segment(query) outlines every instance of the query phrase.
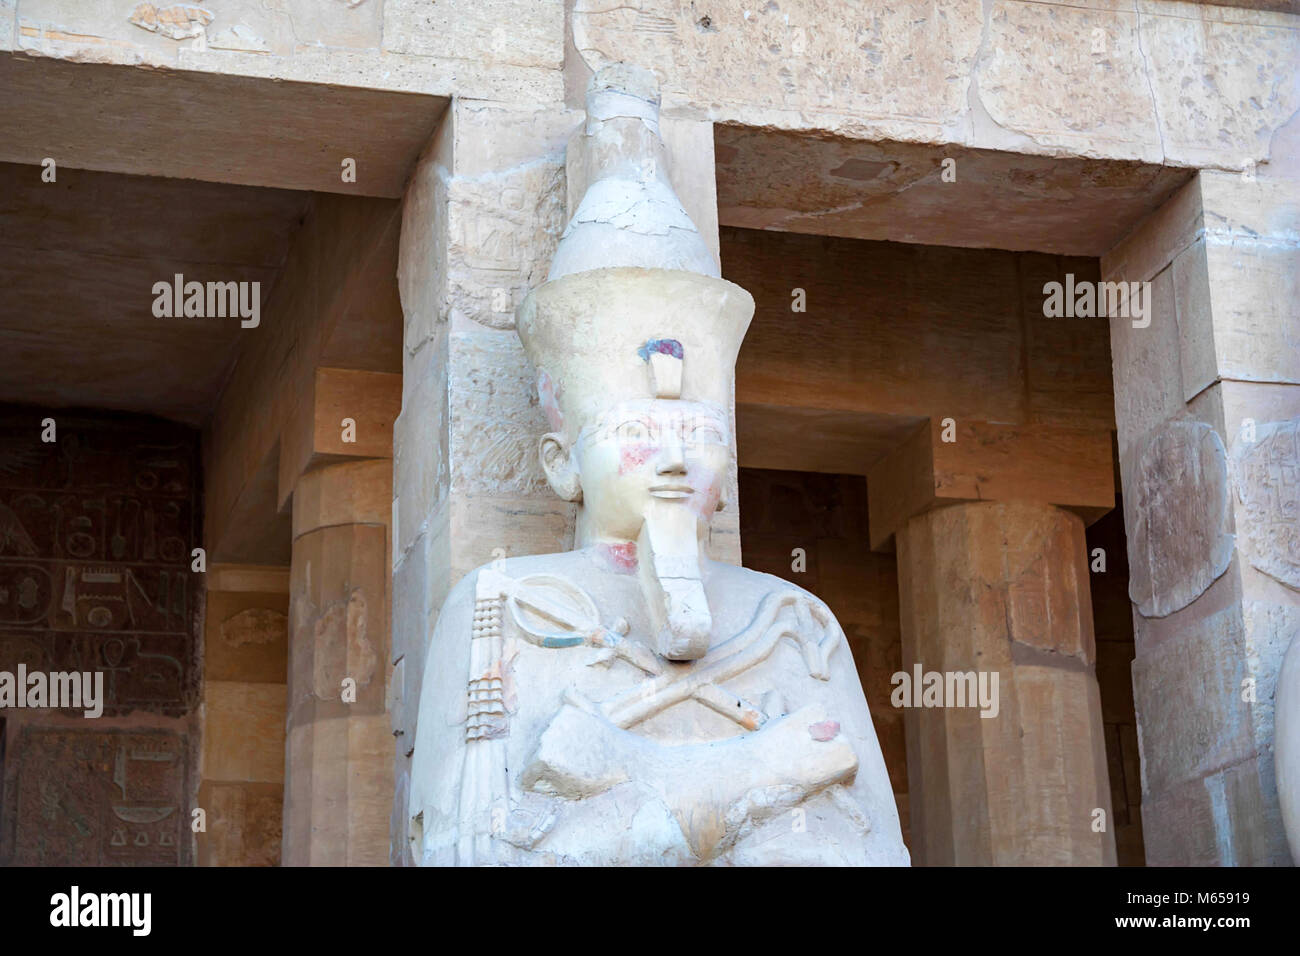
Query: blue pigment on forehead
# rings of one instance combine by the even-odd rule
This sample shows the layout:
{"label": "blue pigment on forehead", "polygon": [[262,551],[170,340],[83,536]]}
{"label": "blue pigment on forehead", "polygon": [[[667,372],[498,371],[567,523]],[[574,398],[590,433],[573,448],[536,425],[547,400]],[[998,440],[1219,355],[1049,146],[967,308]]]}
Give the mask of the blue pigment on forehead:
{"label": "blue pigment on forehead", "polygon": [[649,361],[650,354],[655,353],[668,354],[680,360],[684,357],[683,347],[679,341],[674,339],[650,339],[637,349],[637,353],[643,361]]}

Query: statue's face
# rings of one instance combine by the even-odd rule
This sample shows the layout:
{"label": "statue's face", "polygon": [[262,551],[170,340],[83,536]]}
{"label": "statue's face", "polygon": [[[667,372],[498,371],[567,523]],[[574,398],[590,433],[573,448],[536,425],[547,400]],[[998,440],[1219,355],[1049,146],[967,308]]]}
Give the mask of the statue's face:
{"label": "statue's face", "polygon": [[671,502],[692,510],[700,521],[707,524],[720,501],[731,451],[726,416],[713,406],[698,402],[656,399],[626,400],[606,410],[597,421],[581,429],[576,448],[577,465],[587,517],[601,534],[627,539],[636,538],[649,503],[654,499]]}

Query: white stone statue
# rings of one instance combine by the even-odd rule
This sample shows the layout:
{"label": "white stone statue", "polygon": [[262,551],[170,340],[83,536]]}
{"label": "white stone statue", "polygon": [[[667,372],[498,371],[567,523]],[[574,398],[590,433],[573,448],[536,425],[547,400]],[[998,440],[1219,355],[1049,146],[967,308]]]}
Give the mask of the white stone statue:
{"label": "white stone statue", "polygon": [[572,552],[508,559],[470,573],[448,595],[427,651],[411,779],[410,836],[415,861],[430,865],[541,864],[784,864],[907,865],[893,794],[847,641],[834,616],[818,598],[776,577],[708,559],[702,549],[735,453],[731,427],[734,363],[755,306],[748,292],[719,277],[717,263],[671,188],[658,129],[658,93],[648,72],[619,64],[598,72],[589,91],[585,149],[590,185],[559,246],[548,278],[518,309],[518,332],[538,374],[539,396],[554,430],[540,440],[541,463],[555,492],[579,505],[577,547]]}

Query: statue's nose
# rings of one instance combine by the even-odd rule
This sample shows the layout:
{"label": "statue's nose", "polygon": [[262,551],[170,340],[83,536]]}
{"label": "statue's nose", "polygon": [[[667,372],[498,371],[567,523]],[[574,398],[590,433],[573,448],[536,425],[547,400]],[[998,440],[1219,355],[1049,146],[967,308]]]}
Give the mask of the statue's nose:
{"label": "statue's nose", "polygon": [[659,459],[656,465],[656,473],[660,475],[668,475],[673,474],[682,475],[686,474],[686,464],[684,458],[684,447],[681,438],[670,429],[662,444]]}

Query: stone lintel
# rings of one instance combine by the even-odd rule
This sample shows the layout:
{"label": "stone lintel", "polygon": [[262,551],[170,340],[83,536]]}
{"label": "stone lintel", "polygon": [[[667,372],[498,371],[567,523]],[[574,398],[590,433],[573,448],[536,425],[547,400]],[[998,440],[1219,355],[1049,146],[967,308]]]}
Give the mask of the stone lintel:
{"label": "stone lintel", "polygon": [[939,506],[964,501],[1029,501],[1055,505],[1078,514],[1088,524],[1114,508],[1115,495],[1110,431],[1037,424],[1006,424],[958,419],[949,430],[946,442],[943,421],[932,419],[868,469],[869,523],[872,550],[893,550],[893,535],[912,517]]}

